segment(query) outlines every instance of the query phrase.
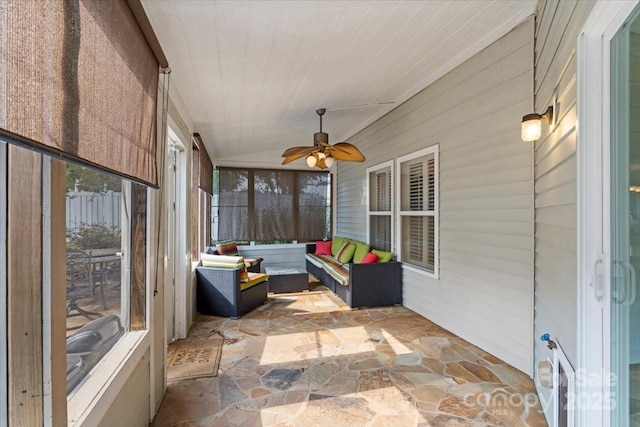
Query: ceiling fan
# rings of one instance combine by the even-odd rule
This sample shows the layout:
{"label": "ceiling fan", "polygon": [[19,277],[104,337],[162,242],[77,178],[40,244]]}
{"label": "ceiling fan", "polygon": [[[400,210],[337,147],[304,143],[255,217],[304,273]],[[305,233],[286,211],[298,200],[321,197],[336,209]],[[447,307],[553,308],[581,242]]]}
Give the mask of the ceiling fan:
{"label": "ceiling fan", "polygon": [[352,144],[345,142],[341,142],[331,145],[328,141],[328,134],[322,131],[322,117],[325,113],[327,109],[321,108],[315,111],[320,117],[320,132],[314,133],[314,142],[313,146],[299,146],[290,148],[284,151],[282,155],[284,159],[282,163],[284,165],[306,156],[307,165],[311,167],[317,166],[321,169],[330,168],[336,160],[362,162],[365,161],[364,155]]}

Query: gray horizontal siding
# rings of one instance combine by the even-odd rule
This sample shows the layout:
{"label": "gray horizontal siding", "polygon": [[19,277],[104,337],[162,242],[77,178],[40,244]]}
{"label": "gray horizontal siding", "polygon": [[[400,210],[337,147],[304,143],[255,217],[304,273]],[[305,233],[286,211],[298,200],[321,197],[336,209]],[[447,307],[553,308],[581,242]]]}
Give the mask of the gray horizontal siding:
{"label": "gray horizontal siding", "polygon": [[265,260],[260,264],[263,272],[265,267],[274,266],[280,266],[290,268],[306,269],[305,257],[306,249],[306,244],[292,244],[288,245],[267,245],[239,246],[239,252],[244,256],[250,258],[262,257]]}
{"label": "gray horizontal siding", "polygon": [[[576,366],[578,325],[577,288],[577,236],[576,231],[577,215],[576,200],[577,196],[576,139],[577,110],[576,105],[576,41],[578,33],[593,5],[590,1],[568,1],[550,0],[541,3],[536,32],[535,111],[544,111],[554,95],[557,97],[557,123],[552,132],[544,135],[535,145],[535,312],[534,322],[536,338],[547,332],[559,342],[568,358]],[[539,339],[535,341],[535,363],[553,357],[551,352]],[[543,388],[538,388],[542,399],[548,401],[550,390]]]}
{"label": "gray horizontal siding", "polygon": [[350,139],[368,157],[365,163],[337,162],[336,234],[364,240],[366,236],[366,168],[436,144],[440,147],[440,225],[440,278],[436,280],[408,268],[403,271],[403,304],[529,374],[532,366],[533,242],[533,218],[532,145],[520,141],[520,118],[533,108],[533,19],[526,22]]}

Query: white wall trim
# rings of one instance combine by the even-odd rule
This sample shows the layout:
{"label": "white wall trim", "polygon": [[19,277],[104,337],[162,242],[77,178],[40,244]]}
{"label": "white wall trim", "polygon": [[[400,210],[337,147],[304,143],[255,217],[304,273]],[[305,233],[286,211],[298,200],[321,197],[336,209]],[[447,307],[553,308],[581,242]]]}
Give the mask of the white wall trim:
{"label": "white wall trim", "polygon": [[177,248],[175,248],[176,271],[175,294],[175,313],[174,334],[176,339],[185,339],[192,322],[191,310],[188,308],[192,306],[191,296],[193,268],[191,261],[191,235],[189,231],[191,226],[188,213],[191,201],[190,192],[190,180],[191,172],[190,163],[192,147],[190,136],[184,134],[170,113],[168,119],[169,128],[173,131],[178,140],[174,142],[178,148],[176,158],[176,211],[175,226]]}
{"label": "white wall trim", "polygon": [[[158,242],[154,237],[155,232],[161,222],[161,218],[162,212],[157,214],[154,208],[157,204],[156,199],[158,192],[147,188],[146,240],[148,243],[145,248],[146,254],[145,272],[146,280],[146,301],[145,320],[146,328],[149,332],[150,359],[149,380],[149,391],[150,395],[149,404],[149,419],[152,420],[156,412],[156,386],[155,367],[158,363],[162,364],[162,361],[157,361],[154,350],[158,344],[156,343],[154,329],[160,327],[164,332],[164,321],[159,325],[154,324],[155,313],[156,295],[153,294],[154,287],[154,283],[157,283],[156,265],[162,261],[156,258]],[[161,308],[164,308],[164,301],[162,301]],[[162,346],[166,347],[163,338]],[[162,355],[166,360],[166,355]]]}
{"label": "white wall trim", "polygon": [[[395,192],[392,184],[395,182],[394,169],[394,160],[390,160],[370,167],[366,168],[365,187],[365,196],[367,212],[366,227],[366,241],[371,243],[371,238],[370,234],[371,224],[370,225],[372,215],[386,216],[391,216],[391,232],[395,234],[393,212],[395,204]],[[391,186],[390,191],[391,195],[390,208],[390,212],[372,212],[370,207],[371,197],[370,191],[371,191],[370,173],[386,168],[390,168],[390,182]],[[391,235],[391,251],[394,251],[395,241],[395,235]]]}
{"label": "white wall trim", "polygon": [[[440,151],[439,144],[434,144],[419,150],[399,157],[395,159],[396,182],[395,191],[397,195],[395,199],[396,233],[395,240],[396,238],[395,252],[398,256],[398,260],[402,262],[402,247],[401,243],[402,235],[402,190],[401,186],[402,174],[402,163],[417,158],[431,154],[433,154],[434,158],[435,177],[434,188],[435,197],[434,204],[434,242],[434,269],[433,273],[423,269],[403,263],[403,268],[418,272],[424,275],[435,279],[439,279],[439,258],[440,254],[439,245],[439,229],[440,225],[439,220],[439,188],[440,176],[439,159]],[[428,216],[432,215],[424,213]]]}
{"label": "white wall trim", "polygon": [[[7,272],[7,232],[6,228],[7,224],[7,202],[6,198],[7,192],[7,173],[8,169],[7,158],[7,144],[0,140],[0,183],[0,300],[3,304],[0,304],[0,402],[7,402],[8,397],[7,392],[8,388],[7,357]],[[0,406],[0,425],[8,425],[8,409],[5,403]]]}
{"label": "white wall trim", "polygon": [[[610,371],[609,349],[610,345],[608,291],[603,289],[601,301],[596,300],[593,287],[599,279],[607,276],[609,269],[608,255],[610,251],[609,220],[608,210],[610,197],[609,192],[610,170],[609,146],[610,142],[610,41],[637,5],[637,1],[618,1],[600,0],[594,6],[578,37],[577,77],[578,81],[577,105],[578,109],[577,178],[578,198],[577,202],[578,218],[578,337],[578,371],[593,373],[601,376]],[[578,426],[610,426],[609,412],[600,408],[579,407],[576,414]],[[581,395],[588,393],[603,393],[609,388],[602,385],[588,388],[588,383],[575,391]],[[593,396],[602,398],[601,394]]]}
{"label": "white wall trim", "polygon": [[107,412],[118,397],[127,381],[140,361],[150,352],[149,330],[128,332],[114,346],[87,376],[84,382],[71,393],[68,398],[68,427],[93,427],[99,425]]}
{"label": "white wall trim", "polygon": [[42,343],[43,393],[43,409],[44,425],[47,426],[53,425],[52,375],[52,354],[55,348],[59,348],[62,346],[55,346],[52,340],[52,329],[53,319],[51,306],[52,302],[52,285],[51,274],[52,270],[51,261],[51,217],[52,213],[51,202],[51,157],[43,155],[42,160],[42,277]]}

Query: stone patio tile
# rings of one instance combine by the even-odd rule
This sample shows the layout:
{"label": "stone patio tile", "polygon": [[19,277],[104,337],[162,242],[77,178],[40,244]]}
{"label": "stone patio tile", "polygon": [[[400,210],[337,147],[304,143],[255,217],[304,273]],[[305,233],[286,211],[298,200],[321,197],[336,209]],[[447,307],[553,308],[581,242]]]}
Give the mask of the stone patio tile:
{"label": "stone patio tile", "polygon": [[458,426],[546,426],[540,406],[519,404],[516,397],[536,392],[533,383],[525,374],[402,306],[357,310],[352,310],[323,286],[307,293],[269,295],[269,302],[238,320],[199,315],[189,335],[190,339],[207,339],[213,336],[225,337],[218,377],[176,382],[170,385],[154,422],[153,427],[254,426],[266,427],[411,426],[447,427]]}

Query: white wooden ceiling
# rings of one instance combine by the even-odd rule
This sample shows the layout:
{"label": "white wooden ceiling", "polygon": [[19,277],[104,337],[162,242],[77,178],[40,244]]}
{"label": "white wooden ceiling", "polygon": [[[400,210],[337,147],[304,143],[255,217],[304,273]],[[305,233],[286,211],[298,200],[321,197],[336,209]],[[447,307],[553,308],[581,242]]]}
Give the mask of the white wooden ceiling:
{"label": "white wooden ceiling", "polygon": [[[290,146],[311,145],[320,123],[314,110],[322,107],[331,110],[324,115],[323,131],[328,132],[331,144],[345,140],[502,36],[534,12],[538,0],[380,1],[376,0],[312,1],[262,1],[142,0],[143,5],[171,66],[171,92],[184,107],[195,131],[200,134],[215,165],[262,167],[280,166],[282,152]],[[303,158],[286,167],[305,167]],[[358,147],[366,155],[367,145]],[[342,108],[363,105],[359,108]]]}

